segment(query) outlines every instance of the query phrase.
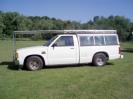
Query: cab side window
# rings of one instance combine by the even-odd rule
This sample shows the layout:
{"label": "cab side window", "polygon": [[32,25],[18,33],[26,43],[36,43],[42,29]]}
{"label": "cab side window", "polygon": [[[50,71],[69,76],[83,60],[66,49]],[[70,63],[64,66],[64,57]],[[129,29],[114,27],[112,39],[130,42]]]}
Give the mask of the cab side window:
{"label": "cab side window", "polygon": [[59,46],[74,46],[73,37],[74,36],[62,36],[53,44],[58,47]]}

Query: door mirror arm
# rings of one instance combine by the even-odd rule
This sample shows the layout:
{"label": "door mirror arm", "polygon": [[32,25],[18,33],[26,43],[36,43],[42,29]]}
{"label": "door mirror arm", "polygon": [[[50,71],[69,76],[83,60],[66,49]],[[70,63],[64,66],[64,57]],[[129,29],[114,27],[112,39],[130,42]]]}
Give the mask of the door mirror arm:
{"label": "door mirror arm", "polygon": [[53,48],[57,46],[57,44],[55,42],[52,46]]}

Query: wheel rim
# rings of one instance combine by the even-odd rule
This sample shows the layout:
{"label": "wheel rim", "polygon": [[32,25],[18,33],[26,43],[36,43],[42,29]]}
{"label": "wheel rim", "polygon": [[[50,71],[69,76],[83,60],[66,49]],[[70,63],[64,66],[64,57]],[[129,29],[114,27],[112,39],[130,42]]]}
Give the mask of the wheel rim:
{"label": "wheel rim", "polygon": [[100,66],[104,65],[104,61],[103,58],[99,57],[97,59],[97,64]]}
{"label": "wheel rim", "polygon": [[29,66],[30,66],[32,70],[37,70],[39,67],[39,62],[34,60],[30,62],[29,61]]}

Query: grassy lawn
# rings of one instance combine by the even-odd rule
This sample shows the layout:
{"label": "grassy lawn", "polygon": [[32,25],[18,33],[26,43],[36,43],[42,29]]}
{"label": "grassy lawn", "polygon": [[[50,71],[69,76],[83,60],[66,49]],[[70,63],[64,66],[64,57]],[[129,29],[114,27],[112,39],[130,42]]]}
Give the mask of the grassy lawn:
{"label": "grassy lawn", "polygon": [[[72,66],[60,68],[46,68],[39,71],[35,71],[17,70],[13,68],[12,61],[12,42],[10,41],[0,41],[0,99],[133,99],[133,43],[123,43],[121,44],[124,50],[125,49],[126,49],[124,53],[124,59],[120,60],[110,61],[106,66],[102,67],[94,67],[90,65],[76,66]],[[18,47],[22,47],[34,45],[42,45],[44,41],[18,41],[17,44]]]}

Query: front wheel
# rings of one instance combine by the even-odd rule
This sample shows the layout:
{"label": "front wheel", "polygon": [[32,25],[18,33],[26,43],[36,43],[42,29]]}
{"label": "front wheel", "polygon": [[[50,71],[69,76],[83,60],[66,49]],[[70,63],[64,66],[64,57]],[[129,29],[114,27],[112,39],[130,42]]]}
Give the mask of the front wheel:
{"label": "front wheel", "polygon": [[43,65],[43,62],[41,58],[37,56],[32,56],[28,57],[26,61],[26,65],[27,69],[33,71],[37,70],[42,69]]}
{"label": "front wheel", "polygon": [[107,58],[105,54],[103,53],[99,53],[95,55],[93,59],[93,64],[96,66],[102,66],[106,64],[107,60]]}

